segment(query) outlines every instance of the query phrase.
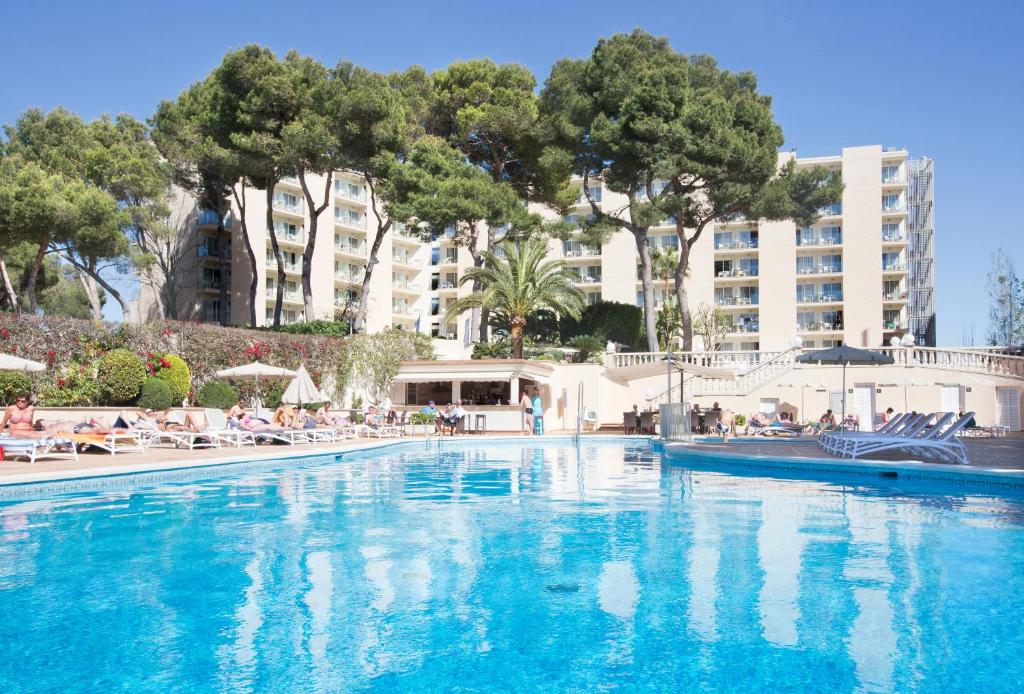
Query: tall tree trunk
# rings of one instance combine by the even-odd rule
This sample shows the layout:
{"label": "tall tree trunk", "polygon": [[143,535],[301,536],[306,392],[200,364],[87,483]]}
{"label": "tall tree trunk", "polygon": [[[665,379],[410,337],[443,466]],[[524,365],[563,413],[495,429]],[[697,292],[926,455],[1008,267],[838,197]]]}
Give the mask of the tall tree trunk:
{"label": "tall tree trunk", "polygon": [[317,206],[305,180],[305,171],[298,171],[298,177],[310,214],[310,220],[307,241],[303,252],[302,271],[302,285],[305,321],[310,322],[316,320],[311,283],[311,277],[312,263],[317,237],[319,215],[329,206],[331,198],[331,188],[333,177],[333,171],[327,172],[323,203]]}
{"label": "tall tree trunk", "polygon": [[253,328],[257,327],[256,299],[258,284],[258,263],[251,239],[248,233],[246,214],[246,202],[245,197],[246,185],[244,181],[240,183],[240,190],[232,186],[232,193],[239,210],[239,228],[246,250],[250,265],[251,276],[249,290],[249,326]]}
{"label": "tall tree trunk", "polygon": [[[489,339],[489,312],[486,307],[482,307],[479,312],[478,335],[479,342],[486,343]],[[488,223],[486,242],[486,250],[493,254],[494,240],[494,231]],[[483,267],[483,257],[478,251],[473,254],[474,265],[477,267]],[[479,292],[482,288],[478,280],[474,285],[474,292]]]}
{"label": "tall tree trunk", "polygon": [[511,320],[510,330],[511,348],[512,359],[523,359],[524,330],[527,319],[523,316],[514,316]]}
{"label": "tall tree trunk", "polygon": [[275,257],[277,266],[277,277],[274,314],[273,321],[273,327],[279,327],[283,308],[283,299],[286,279],[282,252],[280,248],[274,227],[273,212],[273,198],[276,181],[273,177],[268,177],[265,182],[266,186],[266,214],[265,218],[266,228],[271,240],[273,253]]}
{"label": "tall tree trunk", "polygon": [[374,267],[377,263],[378,252],[385,236],[392,226],[391,218],[384,220],[378,210],[375,195],[373,178],[367,174],[365,178],[367,185],[367,197],[377,221],[377,228],[364,271],[356,314],[352,324],[355,331],[365,330],[365,322],[368,309],[368,302],[370,282]]}
{"label": "tall tree trunk", "polygon": [[225,217],[227,213],[223,194],[217,193],[217,226],[216,237],[218,241],[218,267],[220,279],[219,286],[219,303],[218,322],[223,326],[227,326],[230,321],[228,306],[229,289],[227,283],[229,264],[227,254],[228,238],[226,232]]}
{"label": "tall tree trunk", "polygon": [[20,313],[20,309],[15,291],[8,272],[4,259],[0,255],[0,278],[3,284],[3,290],[9,305],[12,312],[16,313]]}
{"label": "tall tree trunk", "polygon": [[[689,258],[690,248],[684,234],[681,234],[680,243],[679,259],[675,271],[675,288],[678,308],[683,331],[683,351],[691,351],[693,347],[693,323],[688,304],[688,294],[685,281]],[[709,349],[706,344],[705,349]]]}
{"label": "tall tree trunk", "polygon": [[92,319],[98,321],[102,320],[102,304],[100,300],[99,293],[95,282],[90,276],[83,272],[76,270],[76,275],[83,287],[83,290],[89,302]]}
{"label": "tall tree trunk", "polygon": [[646,228],[629,230],[634,236],[640,259],[643,300],[643,312],[647,341],[648,351],[653,352],[659,351],[654,303],[653,279],[651,253],[647,235]]}
{"label": "tall tree trunk", "polygon": [[48,240],[41,242],[38,249],[28,276],[26,287],[26,293],[28,297],[30,312],[34,315],[38,310],[38,303],[35,289],[38,280],[38,276],[46,254],[48,246]]}

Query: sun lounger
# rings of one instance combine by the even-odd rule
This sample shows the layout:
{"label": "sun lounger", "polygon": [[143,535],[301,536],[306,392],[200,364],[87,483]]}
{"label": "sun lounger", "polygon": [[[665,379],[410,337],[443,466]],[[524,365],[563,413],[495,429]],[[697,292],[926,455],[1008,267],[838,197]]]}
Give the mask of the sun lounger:
{"label": "sun lounger", "polygon": [[966,449],[956,435],[975,414],[971,412],[964,415],[951,425],[947,425],[953,414],[947,413],[930,427],[905,436],[886,434],[853,439],[841,450],[841,455],[854,458],[890,450],[902,450],[921,458],[933,458],[941,461],[962,464],[968,464]]}
{"label": "sun lounger", "polygon": [[886,434],[904,434],[910,431],[909,427],[916,425],[918,430],[926,426],[932,415],[905,413],[897,416],[875,432],[824,431],[819,434],[819,447],[829,452],[835,452],[849,440],[865,436],[876,436]]}
{"label": "sun lounger", "polygon": [[74,442],[63,436],[44,438],[24,438],[1,435],[0,440],[0,445],[4,450],[6,458],[28,458],[29,462],[33,464],[40,458],[64,458],[78,461],[78,453]]}
{"label": "sun lounger", "polygon": [[142,434],[134,432],[124,433],[90,434],[86,433],[78,434],[66,434],[62,435],[79,445],[97,448],[109,452],[112,456],[119,452],[132,452],[145,453],[145,448],[143,444]]}
{"label": "sun lounger", "polygon": [[216,437],[219,441],[229,446],[240,447],[247,444],[256,445],[256,441],[252,431],[229,427],[227,418],[222,410],[211,408],[204,408],[205,424],[203,432]]}

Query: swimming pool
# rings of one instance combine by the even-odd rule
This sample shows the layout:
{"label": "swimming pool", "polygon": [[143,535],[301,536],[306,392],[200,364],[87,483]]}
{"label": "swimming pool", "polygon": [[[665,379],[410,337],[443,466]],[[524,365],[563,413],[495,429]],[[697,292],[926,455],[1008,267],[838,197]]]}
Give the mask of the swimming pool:
{"label": "swimming pool", "polygon": [[145,485],[0,503],[0,691],[499,691],[589,691],[600,688],[666,691],[1019,691],[1024,674],[1024,498],[955,488],[888,485],[883,481],[784,479],[665,461],[645,443],[614,440],[572,446],[556,443],[412,443],[376,452],[282,464],[281,469],[196,470],[197,480],[145,478]]}

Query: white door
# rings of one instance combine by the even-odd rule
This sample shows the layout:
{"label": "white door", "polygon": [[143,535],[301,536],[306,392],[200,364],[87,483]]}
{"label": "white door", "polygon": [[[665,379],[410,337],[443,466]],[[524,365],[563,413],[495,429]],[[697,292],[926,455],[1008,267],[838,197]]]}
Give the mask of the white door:
{"label": "white door", "polygon": [[777,398],[760,398],[759,410],[760,414],[767,416],[770,420],[774,418],[778,411],[779,399]]}
{"label": "white door", "polygon": [[1006,426],[1012,431],[1018,431],[1021,429],[1020,420],[1020,393],[1018,389],[1013,387],[996,387],[997,403],[997,425]]}
{"label": "white door", "polygon": [[956,385],[952,386],[945,385],[941,387],[941,410],[944,412],[951,412],[955,414],[962,410],[961,394],[962,390],[960,386]]}
{"label": "white door", "polygon": [[854,389],[853,406],[852,410],[857,414],[861,431],[873,431],[874,427],[874,404],[875,388],[873,384],[868,384],[864,385],[855,385]]}

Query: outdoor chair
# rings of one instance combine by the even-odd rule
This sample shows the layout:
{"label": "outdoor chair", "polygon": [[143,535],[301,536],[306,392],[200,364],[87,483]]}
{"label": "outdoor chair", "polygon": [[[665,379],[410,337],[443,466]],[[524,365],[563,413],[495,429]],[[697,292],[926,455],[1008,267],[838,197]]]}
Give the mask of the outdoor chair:
{"label": "outdoor chair", "polygon": [[625,434],[631,434],[636,432],[637,428],[637,417],[635,413],[631,411],[623,412],[623,426]]}
{"label": "outdoor chair", "polygon": [[720,416],[720,413],[716,411],[709,411],[705,413],[704,431],[707,433],[713,433],[716,431]]}
{"label": "outdoor chair", "polygon": [[655,434],[654,413],[645,411],[640,414],[640,434]]}

